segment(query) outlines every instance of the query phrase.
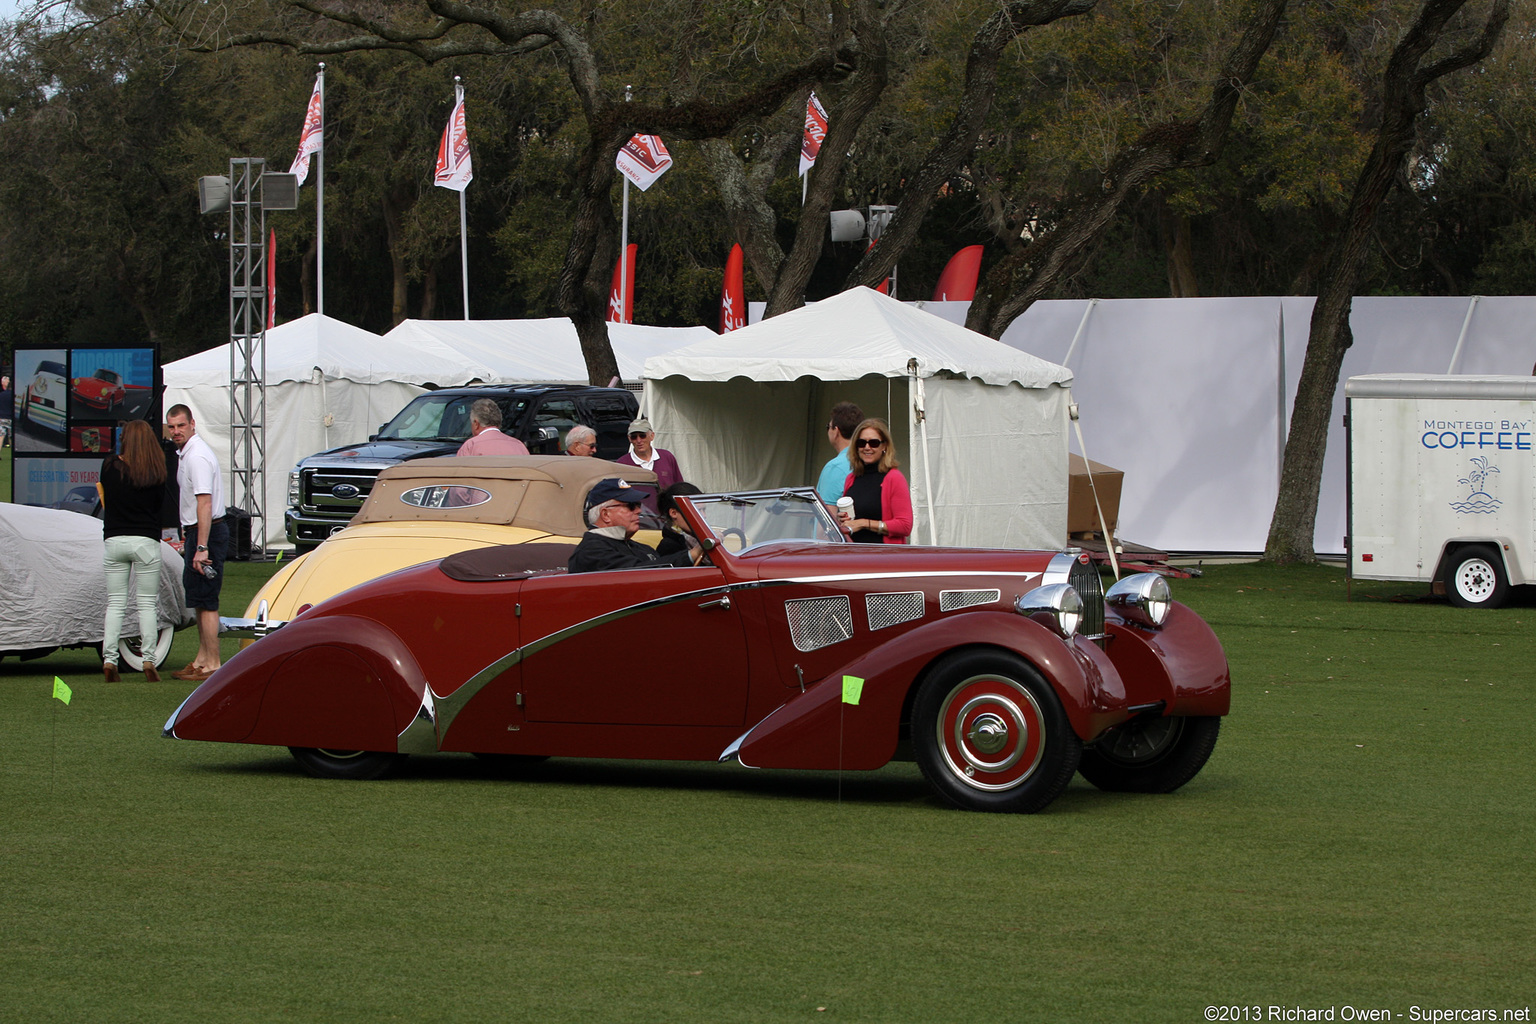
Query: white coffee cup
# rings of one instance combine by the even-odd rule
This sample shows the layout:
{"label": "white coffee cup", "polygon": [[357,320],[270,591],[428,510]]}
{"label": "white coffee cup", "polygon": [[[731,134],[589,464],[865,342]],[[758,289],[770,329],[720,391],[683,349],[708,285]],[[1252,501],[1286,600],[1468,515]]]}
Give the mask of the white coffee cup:
{"label": "white coffee cup", "polygon": [[839,515],[844,518],[851,518],[852,516],[854,501],[851,497],[843,496],[838,499],[837,504]]}

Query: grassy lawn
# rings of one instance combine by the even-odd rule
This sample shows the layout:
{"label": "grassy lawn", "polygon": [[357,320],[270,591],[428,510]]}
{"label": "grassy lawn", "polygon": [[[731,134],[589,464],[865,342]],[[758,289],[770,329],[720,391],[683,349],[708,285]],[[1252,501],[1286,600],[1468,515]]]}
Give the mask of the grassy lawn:
{"label": "grassy lawn", "polygon": [[[909,764],[870,774],[759,772],[723,765],[553,761],[531,779],[502,779],[469,757],[416,757],[402,777],[374,784],[309,780],[282,749],[163,741],[158,730],[191,685],[131,681],[106,687],[90,652],[63,652],[28,664],[0,661],[0,865],[0,1018],[22,1021],[1028,1021],[1199,1022],[1213,1005],[1293,1008],[1380,1008],[1411,1021],[1411,1009],[1522,1008],[1536,1002],[1536,899],[1532,899],[1536,740],[1514,712],[1535,697],[1536,606],[1477,612],[1419,599],[1424,587],[1347,584],[1342,569],[1218,566],[1174,589],[1215,627],[1233,663],[1234,706],[1211,764],[1186,789],[1167,797],[1108,796],[1078,780],[1045,814],[1020,818],[943,810]],[[230,564],[225,611],[240,608],[272,566]],[[70,707],[48,698],[54,674],[75,688]],[[181,633],[170,665],[189,661],[196,637]]]}

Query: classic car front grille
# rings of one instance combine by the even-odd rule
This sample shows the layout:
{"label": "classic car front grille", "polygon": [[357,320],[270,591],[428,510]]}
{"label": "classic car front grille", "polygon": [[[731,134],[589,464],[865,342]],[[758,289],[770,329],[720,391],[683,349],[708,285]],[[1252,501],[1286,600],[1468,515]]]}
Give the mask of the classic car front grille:
{"label": "classic car front grille", "polygon": [[[376,481],[378,469],[306,469],[301,471],[301,505],[305,512],[348,517],[354,515],[361,507]],[[354,497],[339,497],[333,491],[338,485],[356,487],[358,494]]]}
{"label": "classic car front grille", "polygon": [[940,595],[940,612],[950,612],[997,602],[1001,600],[1001,591],[997,589],[988,590],[943,590]]}
{"label": "classic car front grille", "polygon": [[1078,631],[1091,637],[1097,637],[1105,632],[1104,594],[1102,580],[1098,567],[1092,563],[1075,562],[1069,572],[1069,582],[1077,591],[1083,602],[1083,619]]}
{"label": "classic car front grille", "polygon": [[919,619],[924,615],[925,596],[923,591],[890,593],[872,593],[866,595],[866,609],[870,630],[875,631]]}
{"label": "classic car front grille", "polygon": [[797,650],[808,653],[850,639],[852,635],[851,604],[846,594],[839,596],[788,600],[784,603],[793,642]]}

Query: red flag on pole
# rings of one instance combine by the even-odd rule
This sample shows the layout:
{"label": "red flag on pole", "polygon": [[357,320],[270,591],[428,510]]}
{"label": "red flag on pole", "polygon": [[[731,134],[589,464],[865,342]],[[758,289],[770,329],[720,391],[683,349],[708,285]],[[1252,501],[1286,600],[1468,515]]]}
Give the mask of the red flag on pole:
{"label": "red flag on pole", "polygon": [[296,174],[300,187],[306,181],[309,170],[310,156],[323,148],[323,107],[322,88],[318,77],[308,105],[297,154],[288,173]]}
{"label": "red flag on pole", "polygon": [[634,280],[637,249],[637,242],[627,245],[626,256],[617,261],[613,273],[607,320],[610,322],[633,323]]}
{"label": "red flag on pole", "polygon": [[809,97],[806,111],[805,124],[799,167],[799,175],[804,176],[817,158],[828,128],[827,114],[812,91]]}
{"label": "red flag on pole", "polygon": [[438,153],[434,180],[434,184],[462,193],[473,178],[472,160],[467,134],[464,99],[462,86],[456,86],[456,102],[442,136]]}
{"label": "red flag on pole", "polygon": [[722,290],[720,328],[719,333],[723,334],[745,326],[745,314],[743,252],[740,244],[734,244],[730,253],[725,270]]}
{"label": "red flag on pole", "polygon": [[970,301],[974,298],[984,246],[974,245],[963,248],[953,255],[942,272],[932,297],[936,301]]}
{"label": "red flag on pole", "polygon": [[673,160],[659,136],[636,134],[622,147],[616,156],[616,167],[626,178],[642,190],[646,190],[670,168]]}
{"label": "red flag on pole", "polygon": [[265,327],[269,330],[275,327],[276,281],[276,249],[275,230],[270,230],[265,260],[266,264],[266,320]]}

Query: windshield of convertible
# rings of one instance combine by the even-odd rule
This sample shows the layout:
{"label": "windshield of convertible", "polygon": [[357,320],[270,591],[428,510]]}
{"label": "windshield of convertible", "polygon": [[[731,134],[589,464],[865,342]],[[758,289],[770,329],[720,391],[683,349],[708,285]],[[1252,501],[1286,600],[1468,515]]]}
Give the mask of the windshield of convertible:
{"label": "windshield of convertible", "polygon": [[812,489],[800,489],[729,494],[693,496],[687,499],[704,520],[715,538],[728,552],[737,553],[765,544],[780,541],[840,543],[846,539]]}

